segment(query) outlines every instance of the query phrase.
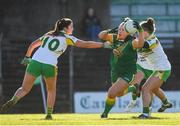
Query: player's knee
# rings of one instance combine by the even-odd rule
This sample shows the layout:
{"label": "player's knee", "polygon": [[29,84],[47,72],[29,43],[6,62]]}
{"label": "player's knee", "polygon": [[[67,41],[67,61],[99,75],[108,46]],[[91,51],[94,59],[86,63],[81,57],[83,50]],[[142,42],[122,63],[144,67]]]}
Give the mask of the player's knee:
{"label": "player's knee", "polygon": [[109,89],[108,93],[108,97],[111,98],[115,98],[117,95],[115,92],[114,93],[112,89]]}
{"label": "player's knee", "polygon": [[114,94],[110,93],[108,93],[108,97],[112,99],[116,97]]}
{"label": "player's knee", "polygon": [[56,92],[51,91],[47,91],[48,97],[49,95],[52,99],[52,97],[56,97]]}

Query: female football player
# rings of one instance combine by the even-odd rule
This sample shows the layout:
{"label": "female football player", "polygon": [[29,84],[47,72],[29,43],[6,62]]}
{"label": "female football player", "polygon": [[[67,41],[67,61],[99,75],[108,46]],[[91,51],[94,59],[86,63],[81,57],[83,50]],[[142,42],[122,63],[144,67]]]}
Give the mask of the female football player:
{"label": "female football player", "polygon": [[[170,74],[171,65],[170,64],[158,40],[155,36],[154,34],[155,30],[155,26],[154,21],[152,18],[148,18],[147,21],[145,21],[141,22],[141,25],[144,30],[145,42],[143,48],[139,49],[138,50],[137,70],[137,72],[135,76],[135,80],[131,83],[134,85],[135,84],[136,85],[141,83],[141,87],[142,85],[141,81],[144,79],[148,79],[155,75],[154,74],[159,71],[164,71],[165,73],[158,77],[160,78],[157,78],[165,82],[169,76]],[[169,102],[164,94],[163,90],[160,88],[153,91],[153,92],[162,102],[163,103],[160,109],[158,109],[158,112],[162,112],[166,110],[167,108],[171,108],[172,106],[173,105]],[[134,107],[136,98],[140,94],[135,94],[137,93],[136,88],[135,86],[131,86],[129,87],[128,88],[128,92],[133,92],[132,95],[133,100],[132,101],[129,105],[128,107],[128,111]],[[146,114],[142,114],[144,115],[139,116],[139,118],[146,118]],[[148,87],[144,86],[143,88],[144,90]],[[149,105],[150,107],[151,103],[151,101]],[[162,57],[162,58],[159,57],[163,56]],[[157,59],[159,58],[160,60]],[[145,112],[145,107],[144,110]]]}
{"label": "female football player", "polygon": [[[33,42],[29,47],[25,56],[25,57],[22,62],[25,66],[26,65],[28,64],[24,78],[22,85],[15,93],[11,100],[7,101],[0,109],[1,112],[4,112],[15,105],[18,101],[26,95],[28,94],[32,87],[36,78],[41,75],[45,78],[46,85],[47,89],[47,112],[46,119],[52,119],[51,113],[52,114],[55,101],[56,93],[57,68],[57,60],[60,55],[66,50],[67,46],[71,45],[76,47],[87,48],[102,48],[106,44],[92,41],[84,41],[76,38],[72,36],[71,35],[73,31],[73,22],[71,19],[67,18],[62,18],[56,22],[54,30],[51,31],[47,33],[40,38]],[[33,51],[36,47],[40,47],[38,49],[32,57],[32,59],[30,62],[30,58],[31,56]]]}
{"label": "female football player", "polygon": [[[159,110],[160,112],[165,110],[166,108],[171,107],[172,107],[172,104],[168,102],[161,88],[160,87],[162,86],[163,82],[167,82],[166,81],[170,75],[171,71],[171,65],[165,53],[164,52],[162,47],[158,39],[154,34],[155,30],[155,24],[153,19],[152,18],[148,18],[147,21],[145,21],[141,22],[141,27],[143,28],[144,32],[145,42],[143,48],[139,49],[138,52],[139,57],[144,58],[150,65],[153,72],[150,76],[145,83],[142,88],[142,92],[143,108],[143,114],[140,115],[139,118],[148,118],[149,116],[149,107],[150,107],[153,95],[154,94],[155,94],[161,99],[163,103],[161,108]],[[141,68],[144,68],[142,67],[138,68],[142,71],[143,71]],[[141,73],[138,74],[142,74],[142,72]]]}
{"label": "female football player", "polygon": [[[144,83],[145,83],[144,80],[146,80],[151,76],[154,71],[153,72],[153,67],[148,63],[146,59],[143,58],[145,57],[142,57],[138,56],[137,65],[137,72],[135,76],[135,80],[134,83],[139,85],[140,86],[138,90],[141,91],[141,89]],[[158,92],[154,92],[155,95],[162,101],[162,105],[158,110],[158,112],[164,112],[167,108],[171,108],[172,106],[172,105],[167,99],[165,95],[162,90],[163,89],[159,89],[159,91]],[[135,90],[131,90],[130,92],[132,92],[132,101],[128,104],[127,109],[126,111],[129,112],[136,106],[137,99],[140,95],[141,94],[137,94],[136,87],[134,86],[130,86],[128,89],[130,88]],[[138,93],[140,93],[139,91]]]}
{"label": "female football player", "polygon": [[136,67],[137,53],[136,49],[141,48],[143,47],[144,43],[144,39],[143,30],[140,25],[136,22],[134,20],[134,27],[138,30],[139,34],[139,35],[138,39],[134,39],[134,38],[131,34],[126,31],[125,26],[125,22],[120,23],[118,30],[118,34],[109,34],[108,30],[105,30],[99,33],[99,38],[105,41],[108,41],[112,43],[112,48],[117,50],[113,50],[115,54],[118,52],[119,55],[114,55],[112,51],[111,60],[111,76],[112,86],[109,88],[105,106],[105,109],[101,116],[101,118],[107,118],[108,114],[114,105],[115,103],[115,99],[117,96],[121,96],[124,95],[124,91],[127,90],[127,89],[129,85],[132,81],[136,72]]}

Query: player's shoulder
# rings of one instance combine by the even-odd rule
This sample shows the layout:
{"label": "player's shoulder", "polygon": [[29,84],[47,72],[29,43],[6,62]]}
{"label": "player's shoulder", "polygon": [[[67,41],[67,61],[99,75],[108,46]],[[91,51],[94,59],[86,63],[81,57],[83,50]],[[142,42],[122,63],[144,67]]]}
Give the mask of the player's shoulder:
{"label": "player's shoulder", "polygon": [[66,38],[66,43],[69,45],[75,45],[75,44],[79,39],[72,35],[69,35],[65,34]]}
{"label": "player's shoulder", "polygon": [[150,49],[153,49],[157,47],[160,43],[157,37],[155,36],[154,36],[151,38],[146,40],[145,42],[147,42],[147,44],[148,44]]}
{"label": "player's shoulder", "polygon": [[73,41],[77,41],[78,39],[78,38],[72,35],[65,34],[65,37],[72,40]]}
{"label": "player's shoulder", "polygon": [[150,45],[156,43],[160,42],[159,41],[157,37],[155,36],[151,37],[151,38],[146,40],[146,43],[147,41],[149,45],[150,43]]}

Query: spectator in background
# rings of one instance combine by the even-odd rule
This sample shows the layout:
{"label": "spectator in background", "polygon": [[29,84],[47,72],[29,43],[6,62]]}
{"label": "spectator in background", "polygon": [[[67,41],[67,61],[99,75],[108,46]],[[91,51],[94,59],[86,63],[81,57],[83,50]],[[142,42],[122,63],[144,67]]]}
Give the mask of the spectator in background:
{"label": "spectator in background", "polygon": [[100,21],[97,17],[93,8],[88,8],[86,13],[83,19],[83,26],[82,31],[83,29],[83,35],[84,33],[86,38],[87,37],[89,39],[93,40],[97,40],[98,38],[98,34],[101,30],[101,25]]}

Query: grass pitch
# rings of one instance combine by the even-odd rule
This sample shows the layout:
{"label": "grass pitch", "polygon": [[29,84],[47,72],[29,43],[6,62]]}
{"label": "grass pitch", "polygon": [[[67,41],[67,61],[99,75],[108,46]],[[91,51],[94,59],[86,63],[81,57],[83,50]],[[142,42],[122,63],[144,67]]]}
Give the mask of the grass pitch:
{"label": "grass pitch", "polygon": [[89,126],[152,126],[150,125],[157,126],[180,126],[180,113],[152,113],[152,118],[150,119],[139,119],[136,117],[140,114],[138,113],[129,114],[125,113],[121,113],[117,114],[109,114],[109,118],[107,119],[101,119],[99,114],[54,114],[53,116],[53,120],[44,120],[45,115],[43,114],[0,114],[0,126],[7,125],[54,125],[77,126],[79,125],[84,126],[82,125]]}

